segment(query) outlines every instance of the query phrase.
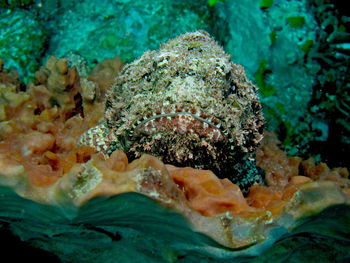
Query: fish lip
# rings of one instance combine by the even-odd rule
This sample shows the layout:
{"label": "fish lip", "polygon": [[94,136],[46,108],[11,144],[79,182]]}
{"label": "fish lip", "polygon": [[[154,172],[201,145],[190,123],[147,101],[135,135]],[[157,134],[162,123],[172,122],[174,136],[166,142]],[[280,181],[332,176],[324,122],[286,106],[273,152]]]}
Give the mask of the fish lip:
{"label": "fish lip", "polygon": [[205,119],[195,115],[195,114],[190,113],[185,111],[180,111],[182,112],[169,113],[159,114],[153,115],[148,118],[142,120],[135,128],[136,131],[140,126],[141,126],[150,121],[154,119],[165,117],[174,117],[182,115],[185,115],[190,116],[197,120],[204,122],[202,123],[207,123],[208,125],[214,127],[212,128],[216,128],[218,127],[214,124]]}
{"label": "fish lip", "polygon": [[[200,107],[192,104],[186,103],[179,103],[177,104],[172,104],[169,106],[161,107],[145,112],[141,115],[130,125],[129,134],[129,138],[137,137],[138,135],[142,134],[141,128],[146,124],[151,121],[163,118],[179,118],[182,116],[186,116],[186,117],[194,120],[199,121],[203,124],[203,129],[206,129],[216,131],[220,136],[221,140],[228,140],[232,137],[230,133],[226,127],[226,123],[207,111]],[[156,128],[153,132],[149,132],[149,134],[162,133],[162,131]]]}

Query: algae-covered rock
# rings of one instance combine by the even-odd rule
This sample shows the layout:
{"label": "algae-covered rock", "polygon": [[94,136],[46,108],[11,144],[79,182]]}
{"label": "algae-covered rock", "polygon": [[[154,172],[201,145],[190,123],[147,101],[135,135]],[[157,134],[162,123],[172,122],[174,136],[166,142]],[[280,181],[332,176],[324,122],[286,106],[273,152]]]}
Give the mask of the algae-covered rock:
{"label": "algae-covered rock", "polygon": [[18,71],[23,78],[24,81],[27,81],[33,77],[35,71],[39,69],[41,56],[45,50],[44,46],[46,38],[45,34],[41,27],[40,23],[37,21],[32,13],[26,10],[17,9],[12,11],[0,8],[0,26],[1,30],[0,39],[0,56],[3,60],[7,68]]}
{"label": "algae-covered rock", "polygon": [[277,131],[292,156],[305,151],[306,146],[318,132],[323,132],[327,138],[327,132],[323,127],[327,125],[321,122],[322,128],[315,127],[311,132],[311,122],[318,121],[311,117],[308,106],[312,96],[315,74],[319,66],[316,62],[310,63],[305,63],[305,57],[310,48],[316,40],[317,32],[320,28],[314,15],[310,10],[310,1],[300,0],[283,1],[285,0],[263,1],[249,0],[245,1],[233,0],[227,0],[223,3],[219,2],[214,6],[218,11],[219,16],[228,22],[228,31],[223,45],[226,51],[232,55],[232,60],[244,66],[247,74],[257,85],[260,91],[262,104],[269,129]]}
{"label": "algae-covered rock", "polygon": [[[298,137],[298,147],[303,148],[308,140],[312,140],[310,131],[305,131],[308,122],[310,122],[311,116],[308,110],[308,105],[312,96],[314,81],[314,72],[319,66],[316,62],[305,64],[304,58],[306,53],[307,45],[316,41],[317,32],[319,27],[313,13],[310,12],[309,1],[303,1],[295,0],[291,1],[275,0],[272,6],[264,12],[264,22],[269,29],[269,33],[275,35],[270,47],[266,70],[264,73],[265,84],[260,88],[273,87],[274,92],[267,94],[262,94],[262,102],[265,108],[265,115],[271,129],[275,130],[280,129],[280,135],[285,128],[286,137],[289,137],[283,143],[288,144],[291,136]],[[298,154],[295,150],[289,154]]]}
{"label": "algae-covered rock", "polygon": [[102,0],[96,6],[96,3],[89,1],[80,2],[75,4],[74,9],[68,9],[56,18],[57,26],[54,30],[57,30],[50,41],[50,45],[48,54],[54,54],[59,57],[72,50],[76,50],[84,57],[91,61],[96,59],[101,60],[119,55],[123,61],[129,62],[139,56],[148,49],[153,49],[157,48],[159,44],[179,34],[198,29],[209,29],[205,21],[208,17],[208,13],[206,1],[178,1],[174,0],[138,1],[131,0],[115,1],[110,1]]}
{"label": "algae-covered rock", "polygon": [[253,0],[240,1],[238,0],[227,0],[223,2],[218,2],[215,6],[218,11],[217,20],[222,19],[228,22],[225,40],[223,44],[226,51],[232,56],[232,60],[244,66],[246,72],[248,77],[253,77],[254,73],[258,70],[260,60],[269,56],[269,47],[271,42],[269,36],[269,29],[263,20],[263,13],[260,9],[260,5],[259,1]]}
{"label": "algae-covered rock", "polygon": [[25,7],[31,4],[32,4],[33,0],[9,0],[5,1],[4,0],[0,1],[0,7],[12,8]]}

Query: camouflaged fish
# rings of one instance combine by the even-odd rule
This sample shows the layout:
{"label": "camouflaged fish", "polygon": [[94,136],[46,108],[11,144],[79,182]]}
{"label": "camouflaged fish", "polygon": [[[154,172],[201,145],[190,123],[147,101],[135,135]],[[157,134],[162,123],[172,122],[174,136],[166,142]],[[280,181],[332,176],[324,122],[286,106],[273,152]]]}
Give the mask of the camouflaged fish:
{"label": "camouflaged fish", "polygon": [[256,181],[261,179],[255,168],[254,161],[254,151],[263,137],[263,117],[256,87],[247,79],[243,67],[230,62],[230,58],[208,33],[203,30],[184,34],[161,45],[158,50],[145,52],[140,58],[129,64],[125,65],[120,76],[115,81],[107,96],[105,115],[103,123],[87,131],[81,138],[80,143],[89,145],[108,156],[118,148],[127,153],[129,159],[135,159],[145,152],[158,157],[165,163],[211,170],[222,178],[226,177],[246,189]]}

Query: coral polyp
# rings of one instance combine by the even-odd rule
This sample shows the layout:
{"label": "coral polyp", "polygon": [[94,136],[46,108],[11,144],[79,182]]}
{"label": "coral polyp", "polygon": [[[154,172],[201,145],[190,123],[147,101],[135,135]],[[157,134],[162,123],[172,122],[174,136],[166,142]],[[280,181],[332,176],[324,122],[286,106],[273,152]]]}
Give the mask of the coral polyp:
{"label": "coral polyp", "polygon": [[230,57],[204,30],[184,34],[161,45],[158,50],[145,52],[141,57],[132,63],[125,65],[121,73],[108,93],[104,121],[100,126],[93,128],[82,136],[80,143],[94,145],[96,149],[109,156],[115,149],[121,149],[127,153],[130,159],[138,158],[142,153],[148,153],[158,157],[164,162],[180,166],[188,166],[211,170],[221,177],[227,177],[245,188],[257,180],[257,176],[238,175],[239,171],[246,163],[253,159],[254,150],[262,138],[263,118],[256,87],[247,79],[243,67],[230,61]]}

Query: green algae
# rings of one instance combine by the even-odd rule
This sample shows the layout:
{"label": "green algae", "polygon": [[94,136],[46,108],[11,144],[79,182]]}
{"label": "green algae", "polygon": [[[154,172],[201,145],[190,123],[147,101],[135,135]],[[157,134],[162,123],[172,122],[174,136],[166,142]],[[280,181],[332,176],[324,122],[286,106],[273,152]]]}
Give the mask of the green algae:
{"label": "green algae", "polygon": [[254,75],[257,82],[258,87],[261,94],[265,97],[273,95],[276,91],[276,90],[273,86],[269,85],[265,82],[265,75],[271,72],[268,67],[268,64],[266,60],[261,60],[259,66],[258,70]]}
{"label": "green algae", "polygon": [[288,17],[287,20],[290,26],[294,28],[303,26],[305,23],[305,17],[301,16],[290,16],[292,17]]}
{"label": "green algae", "polygon": [[271,7],[273,3],[273,0],[261,0],[260,5],[261,8],[263,9]]}

